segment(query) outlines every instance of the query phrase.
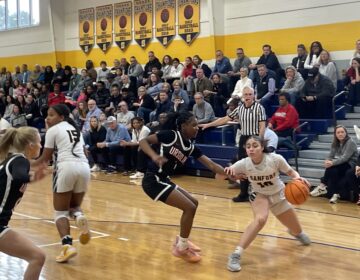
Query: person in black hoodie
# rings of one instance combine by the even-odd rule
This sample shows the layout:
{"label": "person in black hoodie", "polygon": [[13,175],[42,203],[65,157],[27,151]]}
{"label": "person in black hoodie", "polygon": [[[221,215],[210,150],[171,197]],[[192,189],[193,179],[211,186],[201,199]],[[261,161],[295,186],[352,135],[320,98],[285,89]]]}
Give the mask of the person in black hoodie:
{"label": "person in black hoodie", "polygon": [[138,108],[137,111],[137,116],[142,118],[143,119],[145,124],[149,122],[149,118],[150,112],[152,112],[156,107],[155,101],[154,100],[151,96],[146,93],[146,89],[143,86],[138,88],[138,91],[139,101],[133,103],[133,106]]}
{"label": "person in black hoodie", "polygon": [[[259,77],[257,72],[256,69],[258,65],[265,65],[268,70],[269,70],[269,74],[271,75],[275,74],[276,78],[276,85],[279,86],[280,82],[283,77],[285,77],[285,73],[280,64],[277,57],[273,51],[271,50],[271,46],[267,44],[266,44],[262,46],[263,52],[263,54],[259,59],[256,64],[257,65],[251,64],[250,63],[249,68],[256,71],[249,75],[250,79],[254,81],[254,85],[255,84],[255,80]],[[272,71],[273,73],[270,72]]]}
{"label": "person in black hoodie", "polygon": [[146,84],[147,80],[152,72],[152,68],[155,67],[159,70],[160,70],[162,66],[159,60],[155,55],[153,51],[149,51],[148,54],[149,61],[146,64],[144,69],[143,78],[143,83]]}

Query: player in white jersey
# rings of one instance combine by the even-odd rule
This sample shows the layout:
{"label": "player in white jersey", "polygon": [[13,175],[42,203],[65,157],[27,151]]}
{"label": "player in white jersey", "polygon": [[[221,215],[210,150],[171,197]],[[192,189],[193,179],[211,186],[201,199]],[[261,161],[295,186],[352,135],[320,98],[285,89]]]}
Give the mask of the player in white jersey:
{"label": "player in white jersey", "polygon": [[72,244],[72,238],[70,234],[70,228],[69,217],[74,218],[81,232],[79,239],[80,243],[85,244],[89,242],[90,238],[90,234],[87,221],[80,207],[87,189],[90,178],[90,170],[87,158],[84,153],[84,142],[80,131],[73,120],[69,116],[70,112],[67,106],[63,104],[58,104],[49,108],[46,121],[48,128],[45,138],[44,150],[41,156],[33,165],[50,161],[53,156],[54,167],[53,178],[53,201],[55,212],[55,222],[62,241],[63,246],[60,255],[56,257],[56,262],[66,262],[77,254],[76,248]]}
{"label": "player in white jersey", "polygon": [[229,258],[227,266],[230,271],[235,272],[241,270],[240,259],[244,251],[256,237],[258,233],[265,225],[270,211],[274,214],[279,221],[288,228],[288,232],[295,237],[304,245],[310,245],[311,242],[309,238],[302,230],[301,226],[293,208],[286,199],[284,193],[284,184],[279,177],[279,173],[281,172],[289,176],[293,179],[300,180],[309,185],[306,179],[302,178],[286,161],[281,155],[273,154],[269,154],[266,148],[266,141],[257,136],[251,136],[246,142],[245,146],[248,157],[241,160],[229,167],[224,169],[227,174],[236,178],[247,178],[250,183],[249,196],[254,216],[254,220],[246,229],[240,240],[239,244]]}

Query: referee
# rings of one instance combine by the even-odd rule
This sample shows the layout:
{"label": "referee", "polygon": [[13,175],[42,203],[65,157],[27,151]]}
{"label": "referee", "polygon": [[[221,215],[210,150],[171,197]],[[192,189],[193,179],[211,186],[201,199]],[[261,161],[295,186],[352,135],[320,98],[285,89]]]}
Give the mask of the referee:
{"label": "referee", "polygon": [[[228,115],[224,117],[218,119],[210,123],[198,125],[204,130],[207,128],[212,127],[223,125],[230,121],[237,120],[239,121],[241,134],[239,142],[238,159],[239,160],[247,157],[246,152],[244,146],[248,138],[253,135],[257,135],[263,138],[265,130],[266,124],[266,115],[264,107],[259,103],[255,102],[255,97],[254,90],[248,86],[243,89],[243,98],[244,102],[240,103],[239,107],[232,112]],[[233,202],[243,202],[248,201],[248,188],[249,184],[248,180],[243,180],[245,181],[241,181],[240,186],[241,191],[239,195],[233,198]]]}

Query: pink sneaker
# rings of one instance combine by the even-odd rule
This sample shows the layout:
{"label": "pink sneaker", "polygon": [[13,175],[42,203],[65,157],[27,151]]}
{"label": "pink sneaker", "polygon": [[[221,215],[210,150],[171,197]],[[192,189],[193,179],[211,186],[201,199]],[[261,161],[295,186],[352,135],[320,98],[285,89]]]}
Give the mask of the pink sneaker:
{"label": "pink sneaker", "polygon": [[181,251],[176,245],[172,250],[172,254],[176,257],[181,258],[186,261],[188,262],[195,263],[200,261],[201,260],[201,256],[196,252],[189,248],[186,249]]}
{"label": "pink sneaker", "polygon": [[[196,252],[201,252],[201,248],[199,247],[189,240],[188,239],[188,244],[191,249]],[[175,240],[173,244],[173,247],[176,247],[177,244],[179,239],[179,236],[177,235]]]}

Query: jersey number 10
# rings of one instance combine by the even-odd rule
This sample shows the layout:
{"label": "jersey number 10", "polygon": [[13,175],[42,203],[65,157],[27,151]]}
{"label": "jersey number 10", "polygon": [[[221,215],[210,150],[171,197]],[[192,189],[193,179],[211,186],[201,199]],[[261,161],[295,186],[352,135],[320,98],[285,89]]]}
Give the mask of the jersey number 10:
{"label": "jersey number 10", "polygon": [[76,130],[66,130],[67,134],[68,132],[69,139],[71,143],[75,142],[79,142],[80,138],[80,133]]}

